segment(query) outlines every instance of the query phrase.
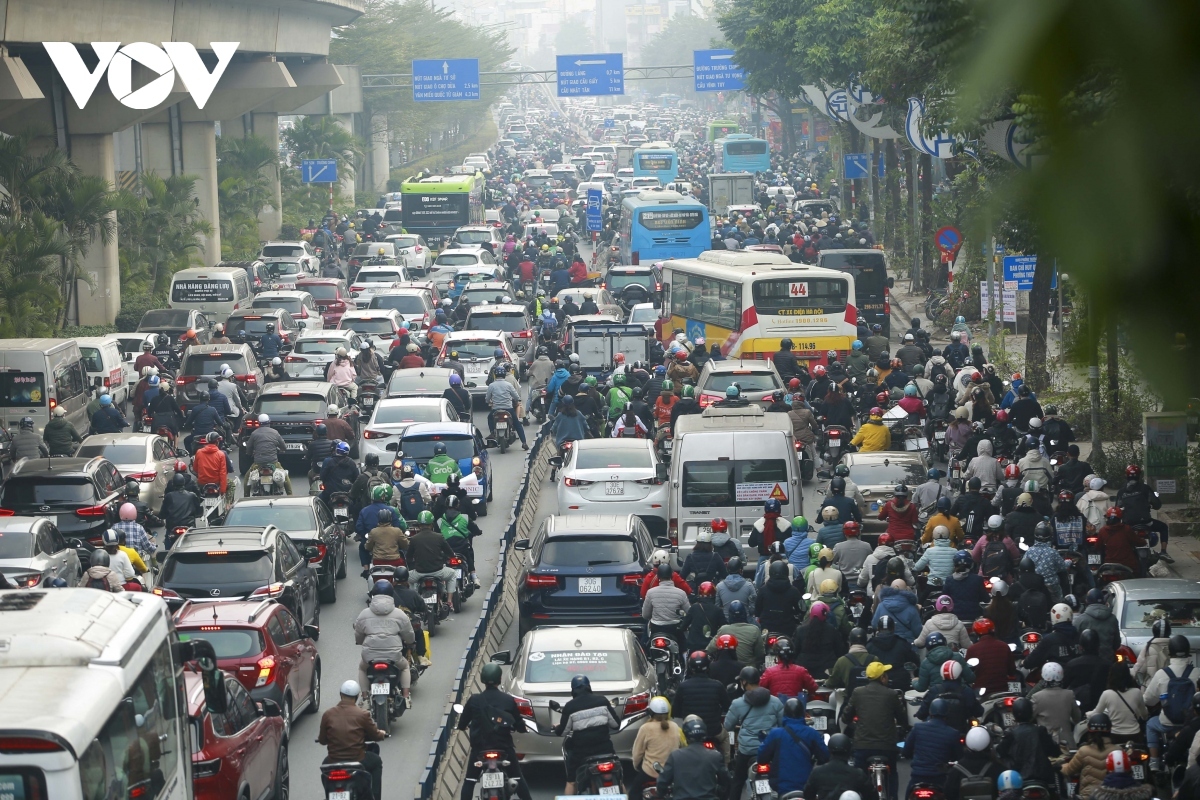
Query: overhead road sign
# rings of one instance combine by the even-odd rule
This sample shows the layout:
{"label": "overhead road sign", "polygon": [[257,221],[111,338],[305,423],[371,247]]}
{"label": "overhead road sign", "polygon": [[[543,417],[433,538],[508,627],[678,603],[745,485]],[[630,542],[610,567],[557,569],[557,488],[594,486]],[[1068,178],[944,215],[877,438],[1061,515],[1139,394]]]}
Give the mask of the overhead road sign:
{"label": "overhead road sign", "polygon": [[619,53],[598,54],[559,55],[556,62],[557,72],[557,93],[559,97],[578,96],[624,95],[624,76],[623,55]]}
{"label": "overhead road sign", "polygon": [[412,61],[412,78],[413,98],[415,102],[467,101],[480,99],[480,76],[478,59],[423,59]]}
{"label": "overhead road sign", "polygon": [[733,61],[734,51],[727,49],[693,50],[694,87],[696,92],[737,91],[744,89],[745,71]]}
{"label": "overhead road sign", "polygon": [[[539,71],[497,71],[480,73],[480,86],[512,86],[557,84],[557,70],[541,70]],[[694,67],[691,63],[684,65],[672,65],[629,67],[624,67],[624,80],[643,80],[682,79],[694,77]],[[413,84],[413,75],[406,73],[400,74],[371,74],[362,76],[362,89],[408,88]]]}
{"label": "overhead road sign", "polygon": [[869,177],[870,163],[870,155],[866,153],[848,153],[843,155],[844,163],[844,176],[846,180],[861,179],[865,179]]}
{"label": "overhead road sign", "polygon": [[303,159],[301,165],[302,183],[338,183],[337,164],[335,159]]}

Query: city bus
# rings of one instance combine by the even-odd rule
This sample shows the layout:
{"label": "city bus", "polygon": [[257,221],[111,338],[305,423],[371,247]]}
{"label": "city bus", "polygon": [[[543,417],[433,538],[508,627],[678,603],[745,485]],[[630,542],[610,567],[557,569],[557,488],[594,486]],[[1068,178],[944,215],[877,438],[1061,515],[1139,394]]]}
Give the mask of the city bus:
{"label": "city bus", "polygon": [[714,142],[718,139],[726,137],[730,134],[734,134],[740,132],[739,124],[735,121],[731,120],[715,120],[708,123],[706,131],[706,140],[710,142]]}
{"label": "city bus", "polygon": [[403,228],[407,233],[423,235],[428,239],[451,236],[459,227],[485,224],[484,195],[485,180],[481,173],[472,175],[434,176],[405,181],[401,187],[402,202],[401,215]]}
{"label": "city bus", "polygon": [[692,258],[710,248],[711,230],[706,206],[694,198],[685,196],[678,192],[662,189],[650,189],[626,198],[622,203],[622,214],[620,222],[620,257],[623,264],[650,263],[671,258]]}
{"label": "city bus", "polygon": [[662,341],[670,340],[675,329],[683,330],[691,341],[703,336],[709,345],[717,343],[728,358],[772,359],[784,337],[793,340],[793,354],[811,366],[828,363],[828,351],[836,351],[840,360],[846,356],[856,336],[857,309],[853,276],[841,271],[794,263],[781,254],[739,251],[707,251],[694,258],[670,260],[662,264],[664,296],[656,331]]}
{"label": "city bus", "polygon": [[666,142],[655,142],[638,148],[633,152],[632,163],[635,177],[657,177],[663,186],[674,181],[678,175],[679,164],[677,151]]}
{"label": "city bus", "polygon": [[730,134],[723,139],[720,152],[721,158],[721,171],[727,173],[747,172],[752,173],[769,171],[771,167],[769,144],[766,140],[754,138],[748,134]]}

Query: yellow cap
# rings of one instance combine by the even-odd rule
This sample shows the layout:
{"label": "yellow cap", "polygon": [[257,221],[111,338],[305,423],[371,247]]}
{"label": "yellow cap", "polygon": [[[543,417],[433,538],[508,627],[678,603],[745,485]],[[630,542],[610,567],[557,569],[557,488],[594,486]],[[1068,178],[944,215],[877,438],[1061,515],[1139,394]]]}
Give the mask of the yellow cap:
{"label": "yellow cap", "polygon": [[869,680],[877,680],[886,672],[890,670],[893,666],[876,661],[867,665],[866,670],[866,675]]}

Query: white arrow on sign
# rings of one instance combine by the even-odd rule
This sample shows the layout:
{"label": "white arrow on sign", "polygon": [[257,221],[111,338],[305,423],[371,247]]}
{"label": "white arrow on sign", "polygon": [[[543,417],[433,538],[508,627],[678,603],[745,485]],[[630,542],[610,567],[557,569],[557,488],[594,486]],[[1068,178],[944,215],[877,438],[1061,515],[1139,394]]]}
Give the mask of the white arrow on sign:
{"label": "white arrow on sign", "polygon": [[448,62],[444,61],[442,67],[443,65],[443,71],[444,73],[448,73]]}
{"label": "white arrow on sign", "polygon": [[604,58],[599,60],[578,60],[574,62],[576,66],[591,65],[604,65],[608,63]]}
{"label": "white arrow on sign", "polygon": [[323,164],[317,169],[310,169],[309,182],[318,182],[317,178],[328,168],[329,164]]}

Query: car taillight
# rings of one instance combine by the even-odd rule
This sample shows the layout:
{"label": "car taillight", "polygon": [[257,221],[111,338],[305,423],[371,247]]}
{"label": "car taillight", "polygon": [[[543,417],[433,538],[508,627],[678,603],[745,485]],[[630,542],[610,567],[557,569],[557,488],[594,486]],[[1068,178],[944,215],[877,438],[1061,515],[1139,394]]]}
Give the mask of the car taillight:
{"label": "car taillight", "polygon": [[[306,308],[302,307],[301,312],[299,316],[300,319],[309,319]],[[285,336],[286,339],[286,333]]]}
{"label": "car taillight", "polygon": [[583,487],[592,485],[595,481],[582,480],[568,477],[564,477],[564,485],[568,487]]}
{"label": "car taillight", "polygon": [[105,517],[107,510],[107,506],[103,505],[96,505],[75,510],[75,514],[82,518],[94,518]]}
{"label": "car taillight", "polygon": [[351,286],[350,289],[351,292],[359,292],[363,291],[363,287],[359,286]]}
{"label": "car taillight", "polygon": [[280,595],[284,589],[284,584],[280,582],[276,582],[255,589],[250,596],[257,597],[270,596],[272,597]]}
{"label": "car taillight", "polygon": [[524,330],[522,331],[515,332],[511,335],[515,338],[530,338],[533,334],[532,330]]}
{"label": "car taillight", "polygon": [[309,563],[320,563],[326,556],[328,548],[326,544],[317,544],[315,546],[317,550],[317,555],[309,558]]}
{"label": "car taillight", "polygon": [[540,575],[535,573],[531,573],[526,576],[525,585],[527,589],[553,588],[557,588],[558,584],[558,580],[556,576],[550,575]]}
{"label": "car taillight", "polygon": [[257,384],[257,377],[252,374],[245,374],[243,375],[236,375],[235,378],[236,381],[251,384]]}
{"label": "car taillight", "polygon": [[656,477],[650,477],[643,479],[638,479],[632,482],[641,485],[659,485],[663,482]]}
{"label": "car taillight", "polygon": [[41,573],[36,573],[20,578],[12,578],[11,580],[15,583],[17,588],[31,588],[38,585],[41,581],[42,577]]}
{"label": "car taillight", "polygon": [[765,774],[769,774],[770,770],[770,764],[754,764],[754,772],[761,775]]}
{"label": "car taillight", "polygon": [[344,311],[346,307],[346,303],[340,300],[336,300],[336,301],[329,303],[327,307],[329,311]]}
{"label": "car taillight", "polygon": [[641,573],[632,573],[621,576],[621,586],[640,586],[643,576]]}
{"label": "car taillight", "polygon": [[256,688],[264,686],[273,680],[276,663],[274,657],[268,655],[258,660],[257,665],[259,670],[255,686]]}
{"label": "car taillight", "polygon": [[369,439],[367,440],[385,438],[393,434],[390,433],[372,430],[368,430],[364,432],[364,439]]}
{"label": "car taillight", "polygon": [[160,587],[155,587],[152,591],[153,594],[165,598],[180,599],[180,596],[175,591]]}
{"label": "car taillight", "polygon": [[183,386],[188,385],[197,381],[197,376],[181,376],[176,378],[176,386]]}
{"label": "car taillight", "polygon": [[293,355],[289,355],[284,359],[285,363],[307,363],[309,359],[302,357]]}
{"label": "car taillight", "polygon": [[4,508],[0,508],[0,517],[4,517],[15,516],[16,514],[15,510]]}
{"label": "car taillight", "polygon": [[151,483],[155,481],[157,474],[155,471],[151,470],[152,471],[147,471],[129,474],[125,476],[127,480],[132,480],[147,483]]}
{"label": "car taillight", "polygon": [[1129,665],[1132,664],[1136,664],[1136,656],[1133,650],[1126,645],[1120,645],[1116,651],[1116,658],[1117,662]]}
{"label": "car taillight", "polygon": [[718,399],[716,396],[702,394],[699,400],[699,404],[701,408],[706,408],[713,403]]}
{"label": "car taillight", "polygon": [[513,696],[513,699],[517,707],[520,716],[530,719],[534,718],[532,703],[528,699],[517,696]]}
{"label": "car taillight", "polygon": [[248,429],[253,429],[259,427],[260,424],[257,419],[252,417],[244,420],[243,423],[243,428]]}
{"label": "car taillight", "polygon": [[418,245],[413,248],[414,252],[419,254],[423,252],[423,248]]}

